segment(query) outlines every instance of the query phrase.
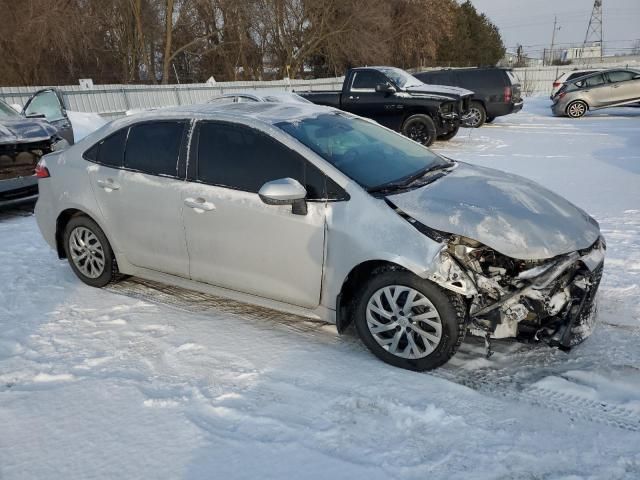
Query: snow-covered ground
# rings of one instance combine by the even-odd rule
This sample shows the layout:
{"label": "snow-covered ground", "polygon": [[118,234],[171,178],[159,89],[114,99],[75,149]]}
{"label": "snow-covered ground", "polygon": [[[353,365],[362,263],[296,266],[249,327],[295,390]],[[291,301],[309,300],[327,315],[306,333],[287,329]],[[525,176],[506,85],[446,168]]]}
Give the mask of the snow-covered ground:
{"label": "snow-covered ground", "polygon": [[83,285],[41,240],[33,217],[21,210],[0,214],[0,479],[176,478],[205,479],[305,478],[528,479],[640,479],[640,109],[608,111],[576,121],[550,117],[546,98],[528,99],[524,112],[499,119],[480,130],[463,130],[454,140],[433,147],[448,156],[525,175],[563,194],[600,220],[609,248],[600,299],[599,326],[587,342],[567,354],[544,347],[497,341],[495,356],[486,361],[481,342],[468,338],[456,358],[438,371],[422,374],[400,370],[381,363],[365,350],[352,332],[341,337],[329,326],[132,279],[102,291]]}

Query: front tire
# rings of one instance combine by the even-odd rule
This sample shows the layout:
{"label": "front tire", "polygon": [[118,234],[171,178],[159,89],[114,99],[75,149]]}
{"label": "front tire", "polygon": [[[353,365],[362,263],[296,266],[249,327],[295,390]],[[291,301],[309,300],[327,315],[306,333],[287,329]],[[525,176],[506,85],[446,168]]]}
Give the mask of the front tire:
{"label": "front tire", "polygon": [[437,132],[435,124],[432,118],[424,114],[415,114],[407,118],[402,126],[401,133],[411,139],[425,146],[430,146],[435,140],[437,136]]}
{"label": "front tire", "polygon": [[440,135],[436,138],[439,140],[446,141],[452,140],[451,139],[457,135],[461,125],[457,125],[457,126],[447,133],[442,135]]}
{"label": "front tire", "polygon": [[465,335],[464,308],[462,302],[458,296],[446,292],[432,282],[420,278],[412,273],[402,270],[382,269],[364,286],[356,302],[354,315],[355,327],[360,337],[369,350],[384,362],[397,367],[417,371],[423,371],[436,368],[444,364],[455,354]]}
{"label": "front tire", "polygon": [[469,112],[469,117],[465,125],[471,128],[478,128],[482,126],[486,121],[487,116],[486,111],[484,107],[481,103],[473,101],[470,105]]}
{"label": "front tire", "polygon": [[588,110],[588,105],[584,101],[576,100],[569,103],[566,108],[566,114],[571,118],[579,118],[585,115]]}
{"label": "front tire", "polygon": [[72,217],[64,229],[64,246],[66,255],[73,272],[85,283],[94,287],[102,287],[117,279],[117,267],[114,254],[104,233],[94,220],[84,215]]}

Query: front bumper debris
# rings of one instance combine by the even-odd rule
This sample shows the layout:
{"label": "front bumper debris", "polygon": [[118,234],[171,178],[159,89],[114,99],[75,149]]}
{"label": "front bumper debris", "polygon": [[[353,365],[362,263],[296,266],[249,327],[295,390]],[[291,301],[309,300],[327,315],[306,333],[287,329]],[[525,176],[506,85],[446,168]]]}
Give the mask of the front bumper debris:
{"label": "front bumper debris", "polygon": [[590,335],[594,327],[597,309],[596,296],[602,274],[606,245],[601,237],[590,248],[557,257],[543,262],[512,260],[480,244],[459,242],[460,237],[456,237],[449,243],[449,252],[475,286],[476,294],[467,289],[469,330],[473,334],[481,336],[488,340],[496,338],[516,338],[522,341],[541,341],[553,346],[566,350],[580,343]]}

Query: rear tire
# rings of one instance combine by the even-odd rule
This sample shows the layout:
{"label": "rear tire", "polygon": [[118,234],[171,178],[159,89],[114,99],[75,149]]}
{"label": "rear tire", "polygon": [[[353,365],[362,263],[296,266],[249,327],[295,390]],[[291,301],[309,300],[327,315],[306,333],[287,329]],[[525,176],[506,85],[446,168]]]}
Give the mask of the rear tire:
{"label": "rear tire", "polygon": [[436,139],[444,141],[448,141],[457,135],[461,125],[457,125],[454,129],[445,134],[441,135],[440,134]]}
{"label": "rear tire", "polygon": [[436,368],[444,364],[455,354],[466,333],[464,306],[459,296],[445,291],[430,281],[422,279],[410,272],[388,268],[384,268],[377,271],[371,279],[363,288],[356,299],[354,324],[360,337],[369,350],[381,360],[393,366],[416,371],[423,371]]}
{"label": "rear tire", "polygon": [[104,233],[97,223],[87,216],[79,215],[70,219],[64,230],[64,249],[70,265],[75,274],[85,283],[94,287],[103,287],[118,278],[118,272],[114,254]]}
{"label": "rear tire", "polygon": [[402,134],[415,141],[425,146],[430,146],[435,140],[437,136],[437,132],[435,124],[430,116],[423,114],[415,114],[407,118],[403,124],[401,131]]}
{"label": "rear tire", "polygon": [[480,102],[472,101],[469,108],[470,116],[465,125],[471,128],[478,128],[482,126],[486,121],[486,111],[484,107]]}
{"label": "rear tire", "polygon": [[585,115],[588,110],[588,105],[584,101],[576,100],[569,103],[566,108],[566,114],[571,118],[579,118]]}

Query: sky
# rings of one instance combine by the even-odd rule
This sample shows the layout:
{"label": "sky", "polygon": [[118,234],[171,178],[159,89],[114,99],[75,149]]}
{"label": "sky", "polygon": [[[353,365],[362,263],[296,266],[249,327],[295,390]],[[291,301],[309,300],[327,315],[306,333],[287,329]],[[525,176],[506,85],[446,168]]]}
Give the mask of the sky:
{"label": "sky", "polygon": [[[505,44],[509,51],[515,51],[517,44],[522,44],[526,54],[540,57],[544,48],[549,48],[553,29],[554,15],[557,15],[559,29],[556,34],[556,44],[565,48],[573,43],[581,45],[584,40],[593,5],[593,0],[471,0],[478,11],[485,13],[500,30]],[[616,51],[628,51],[636,39],[640,39],[640,0],[603,0],[603,32],[606,55]]]}

